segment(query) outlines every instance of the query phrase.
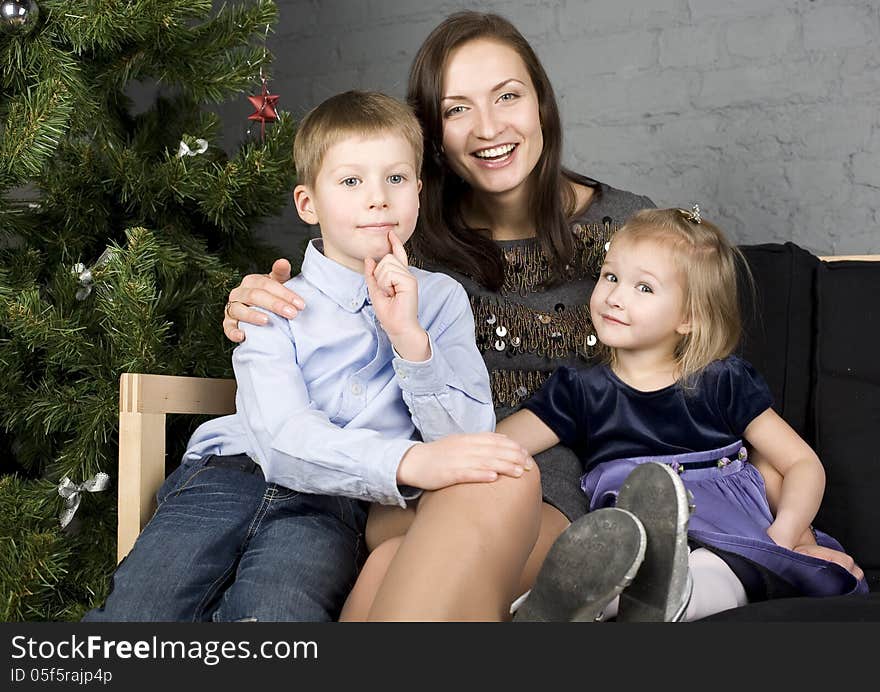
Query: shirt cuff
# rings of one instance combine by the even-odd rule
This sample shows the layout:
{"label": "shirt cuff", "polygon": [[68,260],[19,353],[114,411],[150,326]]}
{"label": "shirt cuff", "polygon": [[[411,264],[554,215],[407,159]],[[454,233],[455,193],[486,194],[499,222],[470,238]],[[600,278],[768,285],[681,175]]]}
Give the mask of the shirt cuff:
{"label": "shirt cuff", "polygon": [[444,359],[435,354],[430,334],[428,334],[430,355],[427,360],[415,362],[404,359],[392,348],[394,355],[392,366],[396,374],[396,379],[402,391],[417,395],[428,395],[441,393],[448,385],[452,377],[452,373]]}
{"label": "shirt cuff", "polygon": [[367,480],[373,488],[382,488],[382,498],[364,498],[378,500],[382,504],[396,505],[405,508],[407,500],[414,500],[421,494],[421,490],[397,483],[397,472],[402,459],[412,446],[419,443],[417,440],[388,440],[385,452],[375,465],[370,464],[371,477]]}

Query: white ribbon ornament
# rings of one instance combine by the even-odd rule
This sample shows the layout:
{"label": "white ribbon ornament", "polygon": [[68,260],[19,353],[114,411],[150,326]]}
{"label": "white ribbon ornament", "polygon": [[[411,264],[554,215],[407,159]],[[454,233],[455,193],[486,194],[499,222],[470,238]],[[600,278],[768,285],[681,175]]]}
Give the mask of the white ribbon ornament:
{"label": "white ribbon ornament", "polygon": [[199,138],[195,140],[197,147],[194,151],[181,139],[176,157],[181,158],[184,156],[195,156],[204,153],[208,147],[208,142],[203,139]]}
{"label": "white ribbon ornament", "polygon": [[59,516],[60,525],[63,529],[69,524],[76,512],[81,502],[81,495],[83,491],[92,492],[104,491],[109,485],[109,474],[100,471],[93,477],[80,484],[75,484],[66,475],[61,481],[58,487],[58,493],[65,501],[65,507]]}

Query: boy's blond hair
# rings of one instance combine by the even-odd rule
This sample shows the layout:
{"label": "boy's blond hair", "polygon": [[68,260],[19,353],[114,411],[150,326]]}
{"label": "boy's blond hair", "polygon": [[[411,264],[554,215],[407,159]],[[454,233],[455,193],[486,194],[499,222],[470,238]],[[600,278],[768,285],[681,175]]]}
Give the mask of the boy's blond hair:
{"label": "boy's blond hair", "polygon": [[352,90],[333,96],[311,110],[300,123],[294,142],[294,157],[299,185],[313,186],[326,153],[330,147],[342,140],[351,137],[369,137],[386,133],[402,136],[412,148],[416,167],[416,175],[420,174],[423,154],[423,143],[421,126],[410,108],[396,99],[382,93]]}
{"label": "boy's blond hair", "polygon": [[[682,337],[675,352],[680,382],[687,387],[693,386],[699,373],[714,360],[722,359],[733,353],[740,340],[742,325],[739,302],[737,265],[743,267],[743,275],[753,288],[753,283],[747,262],[738,248],[730,243],[718,227],[703,219],[693,221],[691,212],[674,209],[647,209],[634,213],[615,234],[611,242],[653,240],[668,247],[684,287],[684,311],[691,324],[691,331]],[[601,345],[600,356],[607,362],[615,362],[615,350]]]}

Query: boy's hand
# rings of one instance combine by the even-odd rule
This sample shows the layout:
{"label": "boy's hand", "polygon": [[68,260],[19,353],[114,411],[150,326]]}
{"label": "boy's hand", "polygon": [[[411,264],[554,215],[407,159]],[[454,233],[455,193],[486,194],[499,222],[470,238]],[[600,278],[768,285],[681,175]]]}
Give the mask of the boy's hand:
{"label": "boy's hand", "polygon": [[398,483],[426,490],[434,490],[461,483],[494,482],[500,474],[516,478],[533,467],[534,461],[525,449],[505,435],[488,432],[450,435],[430,443],[417,444],[411,447],[403,457],[398,467],[397,478]]}
{"label": "boy's hand", "polygon": [[395,349],[404,359],[417,362],[427,360],[430,356],[428,335],[418,322],[418,284],[408,267],[408,259],[402,243],[393,231],[389,231],[388,238],[392,252],[384,257],[377,263],[371,258],[365,258],[365,277],[368,291],[376,316],[392,343]]}

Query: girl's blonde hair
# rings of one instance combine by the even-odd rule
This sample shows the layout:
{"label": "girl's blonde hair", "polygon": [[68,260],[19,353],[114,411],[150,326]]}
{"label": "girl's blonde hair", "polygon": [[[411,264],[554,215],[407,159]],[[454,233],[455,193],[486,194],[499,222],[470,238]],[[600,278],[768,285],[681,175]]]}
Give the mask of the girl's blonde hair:
{"label": "girl's blonde hair", "polygon": [[[680,381],[687,388],[693,387],[701,371],[714,360],[722,359],[733,353],[739,343],[742,327],[738,288],[738,265],[742,268],[744,277],[753,292],[753,280],[746,260],[738,248],[730,243],[718,227],[690,211],[674,209],[646,209],[633,214],[614,235],[612,242],[650,240],[660,243],[669,248],[676,268],[682,278],[685,316],[690,319],[691,331],[682,337],[674,352]],[[601,345],[599,355],[607,362],[614,363],[616,355],[614,349]]]}

